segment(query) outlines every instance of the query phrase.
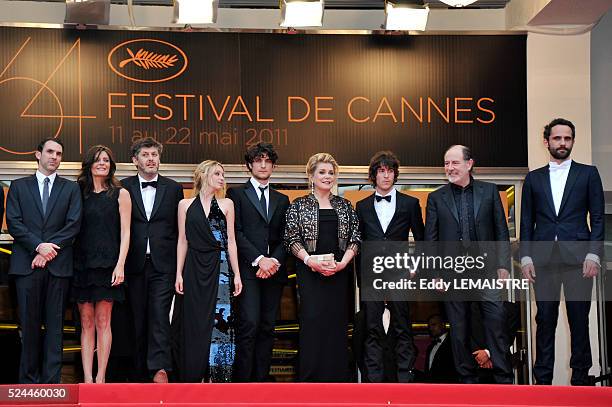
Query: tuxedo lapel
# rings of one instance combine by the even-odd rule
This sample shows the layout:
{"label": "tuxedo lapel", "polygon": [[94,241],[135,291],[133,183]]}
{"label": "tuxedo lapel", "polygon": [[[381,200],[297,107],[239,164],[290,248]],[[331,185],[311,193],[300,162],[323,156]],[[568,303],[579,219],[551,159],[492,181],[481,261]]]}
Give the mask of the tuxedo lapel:
{"label": "tuxedo lapel", "polygon": [[368,199],[371,200],[366,204],[366,208],[368,208],[369,217],[370,215],[374,220],[374,221],[380,232],[383,236],[386,233],[384,232],[379,218],[374,205],[375,203],[375,193],[371,195],[370,195]]}
{"label": "tuxedo lapel", "polygon": [[474,215],[474,219],[477,219],[484,192],[483,189],[483,185],[475,181],[474,180],[473,191]]}
{"label": "tuxedo lapel", "polygon": [[572,163],[570,167],[563,194],[562,199],[559,210],[559,215],[561,215],[562,211],[568,200],[572,189],[578,177],[580,170],[579,166],[575,164],[577,163]]}
{"label": "tuxedo lapel", "polygon": [[[52,187],[48,202],[47,201],[47,206],[44,218],[47,219],[52,211],[58,198],[60,195],[66,181],[60,177],[56,176],[53,187]],[[42,209],[42,202],[41,207]]]}
{"label": "tuxedo lapel", "polygon": [[447,186],[442,187],[442,199],[448,207],[456,221],[459,223],[459,219],[458,212],[454,198],[452,195],[452,193],[450,185],[445,185]]}
{"label": "tuxedo lapel", "polygon": [[39,211],[39,212],[42,218],[44,216],[42,207],[42,203],[40,193],[38,186],[38,182],[36,176],[32,176],[28,181],[27,183],[34,202]]}
{"label": "tuxedo lapel", "polygon": [[269,188],[269,198],[270,202],[268,204],[268,222],[270,222],[275,211],[279,201],[279,197],[277,192],[270,187]]}
{"label": "tuxedo lapel", "polygon": [[540,174],[541,180],[543,186],[546,199],[552,212],[553,216],[556,216],[556,212],[553,198],[550,180],[550,175],[549,171],[548,166],[543,168],[543,170]]}
{"label": "tuxedo lapel", "polygon": [[138,176],[134,176],[131,180],[129,187],[131,190],[132,195],[137,206],[141,212],[144,219],[147,219],[146,212],[144,206],[139,180]]}
{"label": "tuxedo lapel", "polygon": [[252,203],[254,207],[265,221],[268,222],[268,220],[266,216],[261,207],[259,199],[255,190],[251,182],[249,181],[248,180],[245,186],[245,193],[250,202]]}
{"label": "tuxedo lapel", "polygon": [[[149,220],[153,219],[163,199],[164,195],[166,191],[166,183],[160,178],[162,177],[158,177],[158,181],[155,196],[154,204],[152,209],[150,218]],[[141,200],[142,202],[142,198],[141,196]]]}

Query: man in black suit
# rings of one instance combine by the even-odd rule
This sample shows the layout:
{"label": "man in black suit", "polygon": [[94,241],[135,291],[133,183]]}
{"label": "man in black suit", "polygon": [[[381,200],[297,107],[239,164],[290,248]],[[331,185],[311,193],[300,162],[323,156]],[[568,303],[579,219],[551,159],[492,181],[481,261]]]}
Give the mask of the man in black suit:
{"label": "man in black suit", "polygon": [[[369,167],[369,179],[377,191],[356,204],[356,210],[358,217],[363,241],[408,241],[411,230],[415,240],[423,241],[424,228],[421,210],[418,199],[398,192],[394,186],[399,174],[399,160],[391,151],[380,151],[372,157]],[[386,306],[390,313],[389,331],[395,338],[395,354],[397,382],[411,382],[415,378],[412,369],[417,355],[413,340],[408,301],[364,301],[366,323],[367,329],[364,357],[366,372],[366,382],[382,382],[384,378],[383,340],[386,335],[382,321]]]}
{"label": "man in black suit", "polygon": [[229,189],[227,196],[233,201],[235,209],[235,229],[240,269],[243,280],[243,293],[238,299],[238,320],[236,336],[236,354],[233,373],[235,382],[260,382],[268,380],[274,337],[274,329],[283,287],[287,280],[285,267],[286,252],[283,246],[283,233],[285,226],[285,214],[289,206],[288,198],[270,187],[269,181],[275,166],[278,156],[271,144],[259,143],[246,150],[245,163],[252,176],[244,185]]}
{"label": "man in black suit", "polygon": [[444,322],[439,314],[434,314],[428,318],[428,328],[432,341],[427,349],[425,363],[425,377],[427,382],[436,383],[454,383],[458,382],[458,376],[454,364],[451,342]]}
{"label": "man in black suit", "polygon": [[169,314],[174,291],[174,284],[176,272],[176,251],[178,234],[177,217],[178,203],[184,196],[182,186],[175,181],[158,173],[161,155],[163,146],[152,138],[143,138],[135,142],[131,148],[132,161],[137,168],[139,174],[123,179],[121,184],[129,191],[132,201],[131,234],[130,248],[126,263],[126,276],[128,300],[133,313],[135,347],[134,360],[137,378],[142,381],[148,381],[152,375],[155,383],[168,383],[167,372],[172,369]]}
{"label": "man in black suit", "polygon": [[[35,153],[38,164],[36,174],[13,181],[8,192],[6,214],[8,229],[14,240],[9,273],[15,280],[22,337],[22,348],[19,372],[19,382],[32,384],[43,383],[60,383],[62,360],[62,335],[65,306],[73,273],[73,242],[80,229],[82,205],[80,189],[75,183],[58,176],[56,172],[62,160],[63,144],[59,139],[48,138],[40,142]],[[44,336],[40,326],[45,325]]]}
{"label": "man in black suit", "polygon": [[560,290],[563,285],[571,336],[571,385],[588,385],[588,372],[592,364],[589,336],[589,316],[593,278],[600,272],[604,235],[604,199],[602,183],[596,167],[575,162],[569,158],[575,141],[575,127],[569,120],[555,119],[544,128],[544,144],[550,152],[550,164],[528,173],[523,186],[521,206],[521,259],[523,276],[534,283],[537,306],[536,362],[533,368],[537,384],[551,384],[553,379],[555,334],[558,316]]}
{"label": "man in black suit", "polygon": [[[457,246],[451,248],[452,252],[438,253],[444,255],[478,255],[483,248],[479,243],[495,242],[494,258],[490,262],[488,272],[477,276],[478,278],[489,277],[508,278],[510,265],[509,235],[504,211],[498,191],[495,184],[474,180],[471,174],[474,163],[470,149],[464,146],[456,145],[449,148],[445,154],[444,160],[445,172],[450,183],[429,194],[426,213],[425,240],[443,242],[457,242]],[[501,294],[498,290],[483,290],[472,294],[476,295],[483,319],[487,349],[490,351],[494,377],[497,383],[512,383],[513,379],[508,340],[505,327],[506,319]],[[477,383],[478,365],[471,353],[470,301],[456,301],[449,297],[445,302],[446,313],[451,325],[451,340],[456,369],[463,383]]]}

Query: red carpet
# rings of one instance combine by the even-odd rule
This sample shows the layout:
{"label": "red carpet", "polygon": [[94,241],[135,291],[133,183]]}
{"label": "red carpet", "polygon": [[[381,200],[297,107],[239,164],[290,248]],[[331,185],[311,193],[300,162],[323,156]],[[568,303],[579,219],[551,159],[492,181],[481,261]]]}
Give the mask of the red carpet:
{"label": "red carpet", "polygon": [[22,398],[7,398],[8,389],[16,386],[0,386],[0,405],[51,405],[60,406],[77,405],[94,407],[128,405],[136,407],[168,405],[175,406],[272,406],[276,407],[293,406],[459,406],[595,406],[612,407],[612,388],[600,387],[566,387],[477,385],[375,384],[344,384],[266,383],[262,384],[134,384],[76,385],[62,386],[68,389],[68,396],[61,400]]}

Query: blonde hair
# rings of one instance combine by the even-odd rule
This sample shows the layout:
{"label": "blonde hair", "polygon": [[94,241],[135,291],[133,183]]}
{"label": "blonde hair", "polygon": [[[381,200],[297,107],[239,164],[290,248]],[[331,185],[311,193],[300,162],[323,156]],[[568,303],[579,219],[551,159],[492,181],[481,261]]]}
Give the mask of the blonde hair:
{"label": "blonde hair", "polygon": [[306,175],[308,176],[309,182],[312,182],[312,179],[315,172],[318,164],[323,163],[331,164],[333,168],[336,178],[339,172],[339,167],[336,161],[332,155],[328,153],[316,153],[310,157],[306,165]]}
{"label": "blonde hair", "polygon": [[[205,160],[199,164],[194,171],[194,177],[193,175],[194,183],[194,197],[197,197],[203,188],[205,188],[209,185],[209,181],[213,173],[214,169],[218,166],[224,169],[221,163],[217,161],[213,160]],[[226,187],[225,183],[223,189],[214,195],[218,198],[223,198],[225,195]]]}

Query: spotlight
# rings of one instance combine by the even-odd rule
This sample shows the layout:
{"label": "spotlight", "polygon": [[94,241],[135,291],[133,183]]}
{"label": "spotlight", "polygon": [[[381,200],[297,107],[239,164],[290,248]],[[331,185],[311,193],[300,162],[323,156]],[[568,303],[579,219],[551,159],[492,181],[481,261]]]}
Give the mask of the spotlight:
{"label": "spotlight", "polygon": [[477,1],[478,0],[439,0],[442,2],[452,7],[464,7],[469,5]]}
{"label": "spotlight", "polygon": [[324,0],[281,0],[280,6],[281,10],[281,27],[318,27],[322,26],[323,15],[324,11]]}
{"label": "spotlight", "polygon": [[385,0],[385,11],[386,17],[385,28],[388,30],[413,30],[424,31],[428,20],[429,8],[419,1]]}
{"label": "spotlight", "polygon": [[65,23],[70,24],[97,25],[108,25],[110,17],[110,0],[66,0],[66,6]]}
{"label": "spotlight", "polygon": [[219,1],[217,0],[174,0],[174,17],[173,22],[179,24],[213,24],[216,22],[218,5]]}

